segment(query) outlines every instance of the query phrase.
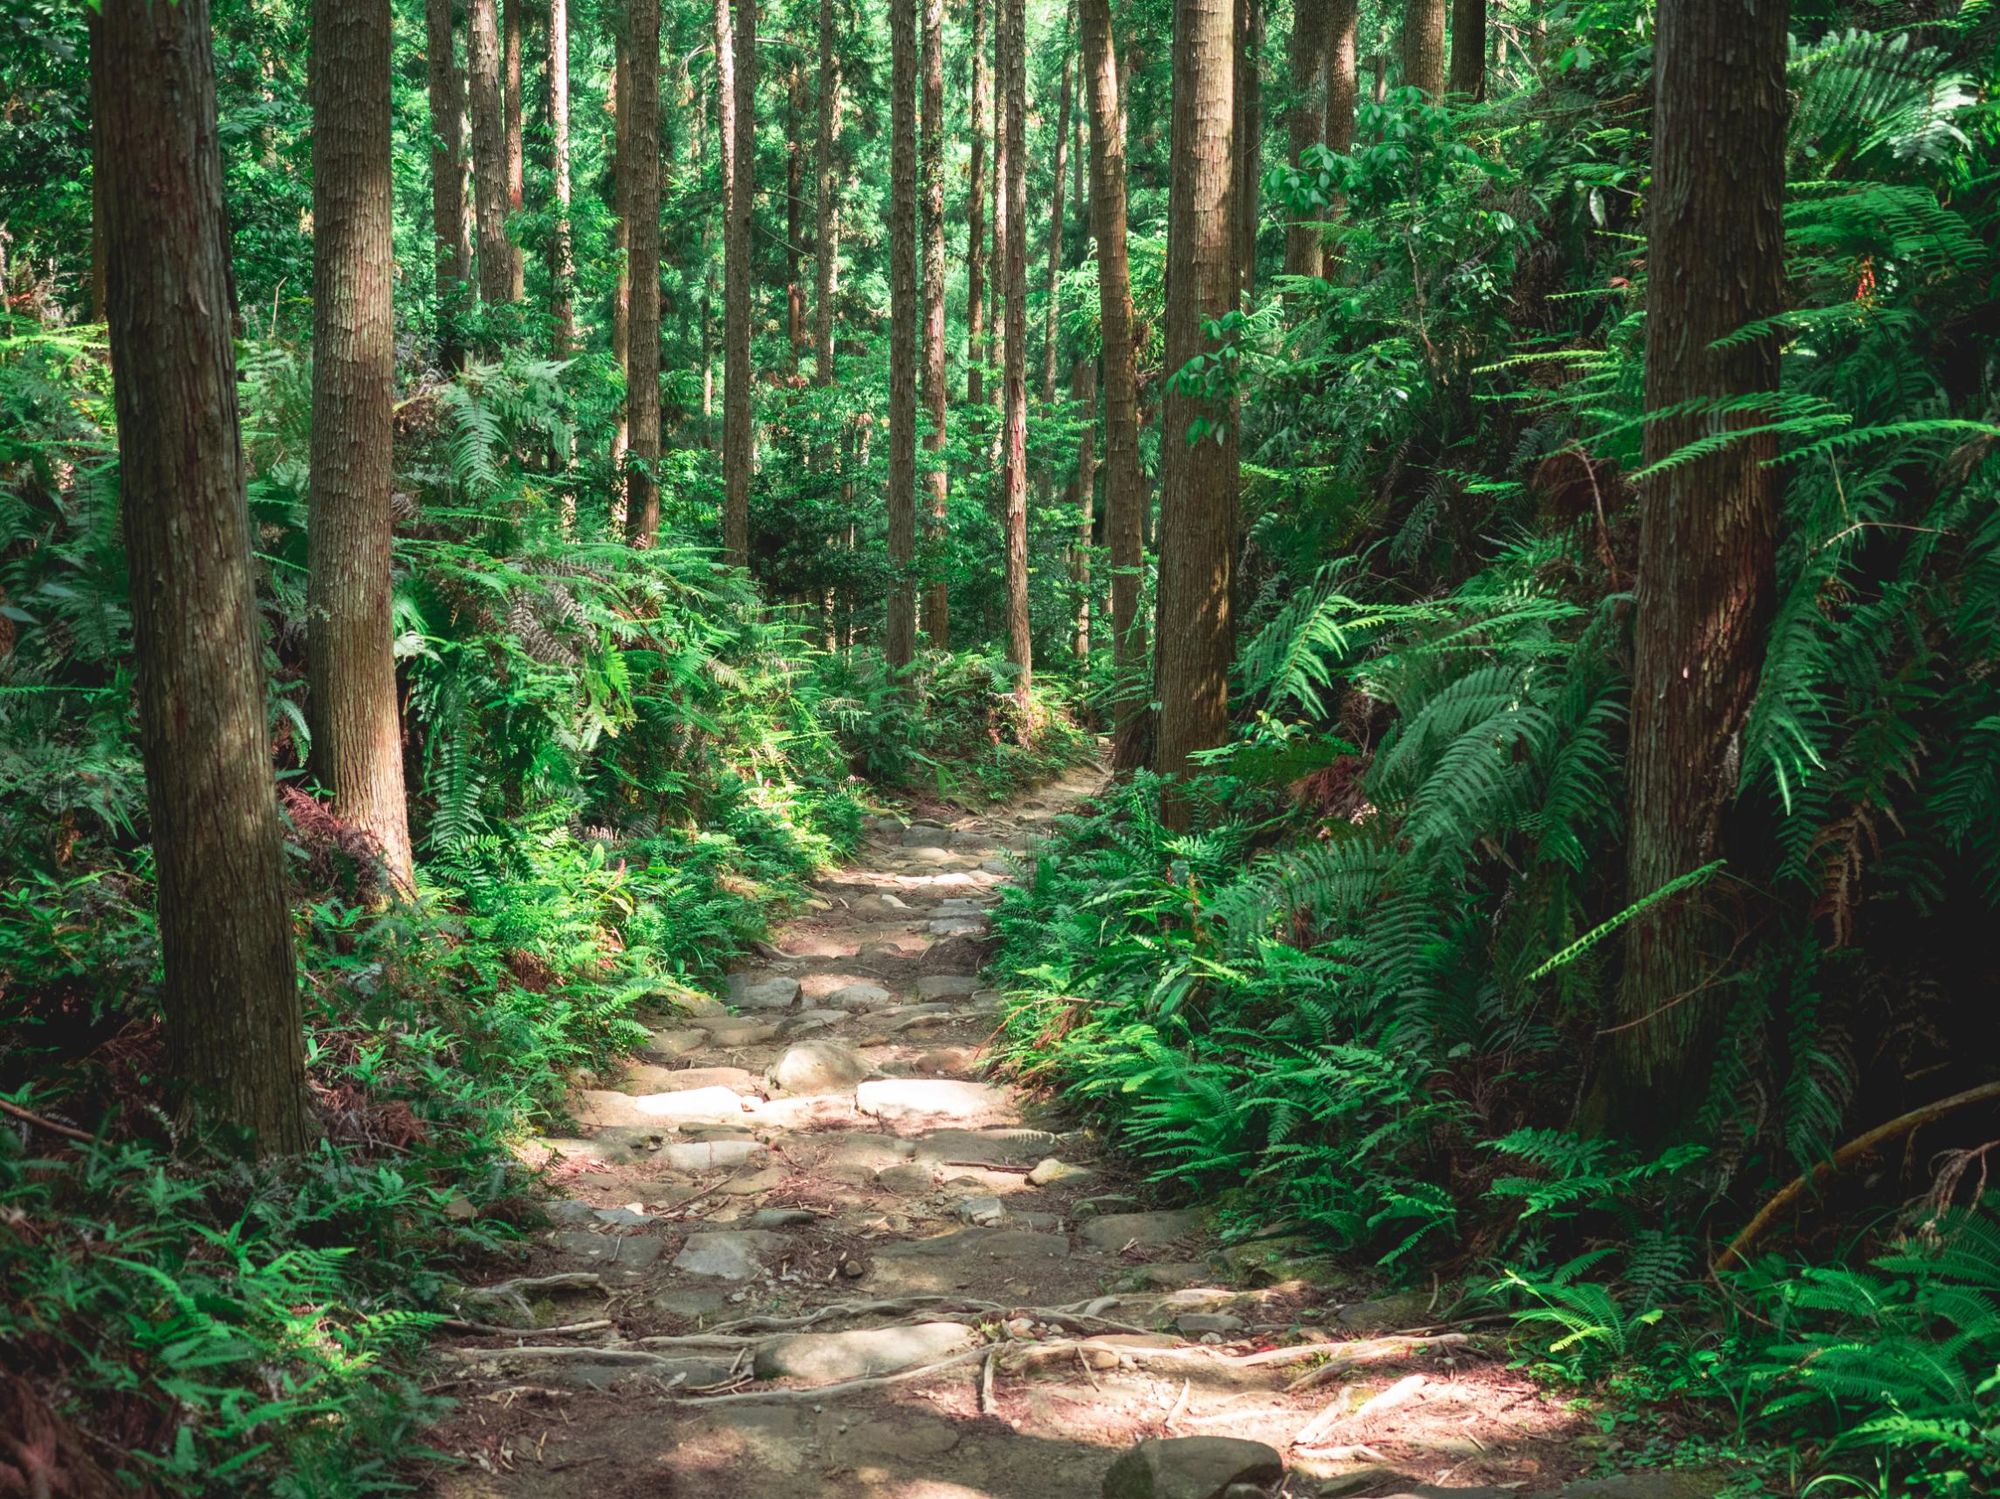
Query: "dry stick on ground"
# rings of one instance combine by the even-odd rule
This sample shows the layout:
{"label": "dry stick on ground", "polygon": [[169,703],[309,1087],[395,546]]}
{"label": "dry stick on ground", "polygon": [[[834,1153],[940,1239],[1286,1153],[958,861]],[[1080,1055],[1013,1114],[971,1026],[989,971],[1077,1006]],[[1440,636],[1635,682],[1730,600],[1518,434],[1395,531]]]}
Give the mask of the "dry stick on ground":
{"label": "dry stick on ground", "polygon": [[997,1416],[998,1412],[995,1394],[995,1374],[998,1349],[994,1347],[988,1349],[982,1369],[979,1391],[979,1409],[981,1414],[987,1416]]}
{"label": "dry stick on ground", "polygon": [[92,1142],[93,1137],[86,1132],[49,1120],[22,1107],[4,1100],[0,1100],[0,1111],[31,1125],[61,1137],[87,1144]]}
{"label": "dry stick on ground", "polygon": [[471,1335],[516,1337],[537,1336],[565,1336],[606,1329],[613,1325],[608,1318],[550,1327],[512,1328],[498,1325],[455,1319],[444,1319],[436,1325],[447,1330]]}
{"label": "dry stick on ground", "polygon": [[1743,1255],[1793,1203],[1827,1177],[1878,1148],[1958,1110],[1982,1102],[2000,1100],[2000,1081],[1961,1092],[1900,1116],[1874,1128],[1839,1148],[1830,1162],[1819,1163],[1812,1171],[1795,1179],[1771,1199],[1724,1250],[1711,1267],[1711,1277],[1727,1269]]}

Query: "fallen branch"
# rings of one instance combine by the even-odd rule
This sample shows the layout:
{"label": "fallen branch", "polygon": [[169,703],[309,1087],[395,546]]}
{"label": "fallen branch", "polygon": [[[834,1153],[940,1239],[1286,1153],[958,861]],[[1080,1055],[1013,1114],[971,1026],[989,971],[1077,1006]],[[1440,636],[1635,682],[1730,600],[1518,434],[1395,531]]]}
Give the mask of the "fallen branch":
{"label": "fallen branch", "polygon": [[1740,1262],[1744,1254],[1795,1201],[1831,1175],[1887,1143],[1907,1135],[1958,1110],[1982,1102],[2000,1099],[2000,1081],[1964,1091],[1904,1114],[1870,1130],[1836,1150],[1830,1162],[1819,1163],[1810,1172],[1795,1179],[1766,1203],[1709,1268],[1712,1277]]}
{"label": "fallen branch", "polygon": [[471,1335],[512,1337],[537,1336],[564,1336],[605,1329],[614,1325],[608,1318],[550,1327],[511,1327],[454,1319],[443,1319],[437,1325],[447,1330]]}
{"label": "fallen branch", "polygon": [[1327,1363],[1303,1376],[1288,1386],[1287,1393],[1296,1393],[1325,1382],[1354,1366],[1421,1352],[1470,1347],[1473,1339],[1467,1334],[1449,1333],[1434,1336],[1378,1338],[1356,1343],[1331,1345],[1324,1350],[1330,1355]]}
{"label": "fallen branch", "polygon": [[50,1120],[19,1105],[0,1099],[0,1111],[46,1132],[77,1142],[87,1144],[92,1143],[94,1137],[84,1131]]}
{"label": "fallen branch", "polygon": [[995,1369],[997,1357],[997,1348],[988,1348],[983,1366],[979,1388],[979,1410],[982,1416],[997,1416],[998,1412],[995,1391]]}
{"label": "fallen branch", "polygon": [[1352,1395],[1352,1386],[1343,1386],[1334,1398],[1299,1430],[1288,1445],[1307,1448],[1327,1436],[1347,1415],[1346,1407]]}

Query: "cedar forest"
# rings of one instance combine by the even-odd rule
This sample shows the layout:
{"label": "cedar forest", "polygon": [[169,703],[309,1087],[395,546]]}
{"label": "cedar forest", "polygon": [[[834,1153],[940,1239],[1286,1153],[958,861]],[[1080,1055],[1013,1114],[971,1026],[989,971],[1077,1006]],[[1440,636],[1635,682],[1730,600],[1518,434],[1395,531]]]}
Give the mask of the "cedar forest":
{"label": "cedar forest", "polygon": [[[932,927],[977,929],[976,1080],[1094,1149],[1131,1208],[1197,1210],[1208,1259],[1177,1286],[1227,1286],[1238,1325],[1175,1349],[1060,1341],[1196,1324],[1116,1305],[1120,1274],[1172,1268],[1132,1239],[1082,1311],[934,1300],[986,1359],[856,1395],[934,1421],[960,1385],[982,1427],[910,1479],[889,1460],[793,1492],[1001,1497],[1097,1489],[975,1463],[1036,1427],[1009,1337],[1074,1352],[1079,1394],[1109,1412],[1148,1357],[1234,1369],[1350,1359],[1337,1307],[1400,1304],[1416,1374],[1280,1447],[1284,1471],[1115,1494],[1500,1493],[1968,1496],[2000,1488],[1999,962],[1983,937],[2000,908],[2000,9],[1988,0],[198,0],[0,0],[0,1496],[487,1494],[617,1494],[739,1491],[690,1469],[705,1401],[764,1399],[766,1348],[658,1398],[655,1465],[583,1446],[615,1413],[521,1375],[578,1457],[479,1443],[499,1388],[466,1373],[521,1342],[478,1288],[545,1259],[562,1170],[536,1142],[593,1137],[582,1103],[690,1017],[720,1026],[852,866],[1082,785],[994,860],[988,908]],[[1484,1379],[1569,1422],[1530,1465],[1402,1445],[1396,1422]],[[737,1326],[659,1318],[623,1291],[580,1327],[630,1366]],[[1094,1456],[1235,1430],[1167,1363],[1166,1400]],[[700,1228],[726,1188],[701,1177],[626,1244]],[[826,1286],[753,1278],[744,1327],[839,1296]],[[853,1243],[928,1229],[806,1201]],[[1634,1471],[1694,1477],[1682,1488],[1590,1488]],[[1094,1202],[1051,1199],[1082,1247]]]}

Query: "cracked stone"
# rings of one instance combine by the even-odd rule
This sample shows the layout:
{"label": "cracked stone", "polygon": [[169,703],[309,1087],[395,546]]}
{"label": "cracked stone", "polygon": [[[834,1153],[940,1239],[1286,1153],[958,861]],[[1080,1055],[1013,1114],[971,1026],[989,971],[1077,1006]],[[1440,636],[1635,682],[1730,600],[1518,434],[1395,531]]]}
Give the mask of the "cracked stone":
{"label": "cracked stone", "polygon": [[894,1373],[945,1358],[975,1346],[978,1340],[973,1330],[958,1323],[935,1322],[833,1333],[803,1333],[774,1339],[757,1349],[754,1367],[759,1379],[796,1378],[815,1385]]}
{"label": "cracked stone", "polygon": [[1080,1235],[1086,1243],[1098,1249],[1115,1252],[1134,1242],[1145,1248],[1163,1247],[1202,1229],[1202,1214],[1193,1210],[1172,1211],[1110,1214],[1094,1218],[1081,1229]]}
{"label": "cracked stone", "polygon": [[1144,1440],[1118,1458],[1104,1478],[1102,1499],[1220,1499],[1238,1484],[1267,1490],[1284,1476],[1283,1459],[1275,1449],[1262,1443],[1218,1435]]}
{"label": "cracked stone", "polygon": [[815,1039],[792,1044],[771,1066],[766,1075],[771,1086],[792,1094],[844,1092],[872,1075],[874,1070],[851,1046],[829,1039]]}
{"label": "cracked stone", "polygon": [[761,1230],[732,1230],[696,1233],[690,1236],[678,1257],[673,1262],[673,1268],[684,1273],[738,1281],[756,1278],[763,1270],[763,1257],[778,1252],[786,1243],[781,1235]]}

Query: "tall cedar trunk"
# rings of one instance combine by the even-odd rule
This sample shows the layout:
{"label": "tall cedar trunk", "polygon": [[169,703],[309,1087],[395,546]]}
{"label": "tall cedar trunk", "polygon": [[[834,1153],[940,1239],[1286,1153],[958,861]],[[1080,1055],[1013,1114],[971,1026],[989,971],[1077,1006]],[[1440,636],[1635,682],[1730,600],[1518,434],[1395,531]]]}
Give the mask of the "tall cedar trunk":
{"label": "tall cedar trunk", "polygon": [[1127,238],[1124,108],[1109,0],[1078,0],[1083,69],[1088,101],[1091,166],[1090,206],[1098,261],[1103,398],[1105,531],[1111,566],[1111,628],[1120,688],[1114,708],[1113,765],[1121,769],[1134,769],[1144,759],[1146,625],[1139,609],[1146,499],[1138,452],[1138,403]]}
{"label": "tall cedar trunk", "polygon": [[[1223,744],[1228,732],[1227,674],[1233,652],[1231,598],[1238,477],[1234,403],[1202,400],[1170,378],[1163,403],[1162,474],[1156,676],[1159,713],[1153,759],[1157,772],[1178,776],[1188,774],[1191,754]],[[1232,0],[1178,0],[1173,60],[1172,156],[1179,165],[1170,187],[1164,368],[1173,373],[1215,348],[1201,328],[1237,306],[1236,220],[1231,211],[1234,67]],[[1184,825],[1188,807],[1180,797],[1169,797],[1164,813],[1170,821]]]}
{"label": "tall cedar trunk", "polygon": [[733,125],[729,142],[732,164],[725,227],[724,419],[723,450],[724,496],[723,541],[725,560],[732,565],[747,566],[749,494],[753,461],[751,342],[752,304],[750,241],[754,191],[756,51],[757,17],[756,0],[734,0],[733,55]]}
{"label": "tall cedar trunk", "polygon": [[1056,396],[1060,344],[1059,329],[1059,296],[1062,261],[1066,153],[1070,135],[1072,92],[1072,48],[1074,0],[1065,16],[1059,91],[1058,124],[1054,139],[1052,170],[1051,213],[1046,266],[1043,341],[1042,400],[1045,406],[1053,406]]}
{"label": "tall cedar trunk", "polygon": [[[523,208],[524,172],[522,99],[522,10],[525,0],[505,0],[503,24],[504,117],[507,203],[509,215],[518,215]],[[510,247],[511,300],[519,301],[525,293],[525,255],[517,242]]]}
{"label": "tall cedar trunk", "polygon": [[1357,37],[1359,0],[1326,0],[1328,7],[1325,142],[1331,150],[1345,155],[1352,147],[1359,92]]}
{"label": "tall cedar trunk", "polygon": [[905,667],[913,660],[915,644],[915,596],[913,583],[916,389],[919,331],[917,216],[917,146],[918,0],[891,0],[891,186],[890,243],[891,296],[888,489],[886,498],[888,559],[892,573],[887,605],[885,657],[892,668]]}
{"label": "tall cedar trunk", "polygon": [[[1287,119],[1290,163],[1297,165],[1309,149],[1325,142],[1330,0],[1294,0],[1294,21],[1288,56],[1292,97]],[[1315,277],[1322,273],[1322,231],[1310,221],[1287,224],[1284,266],[1288,274]]]}
{"label": "tall cedar trunk", "polygon": [[1475,100],[1483,99],[1485,91],[1485,68],[1487,44],[1487,0],[1452,0],[1449,87],[1451,93]]}
{"label": "tall cedar trunk", "polygon": [[[1647,410],[1656,412],[1778,388],[1779,345],[1770,335],[1718,347],[1718,341],[1782,311],[1784,284],[1782,208],[1786,122],[1787,6],[1772,0],[1675,0],[1661,7],[1655,48],[1653,188],[1648,202]],[[1629,758],[1628,896],[1635,901],[1715,858],[1745,858],[1744,839],[1731,825],[1740,738],[1756,686],[1774,600],[1778,488],[1772,436],[1763,433],[1666,469],[1647,482],[1640,531]],[[1694,897],[1656,903],[1627,928],[1619,1029],[1611,1038],[1604,1092],[1617,1123],[1646,1135],[1668,1132],[1698,1099],[1726,1006],[1731,923]],[[1697,411],[1648,422],[1643,448],[1649,465],[1724,428],[1769,420],[1755,411],[1720,419]]]}
{"label": "tall cedar trunk", "polygon": [[551,140],[551,165],[555,202],[555,216],[549,239],[549,271],[554,354],[557,359],[568,359],[575,345],[573,302],[574,263],[570,219],[572,192],[569,141],[568,0],[549,0],[547,55],[548,114]]}
{"label": "tall cedar trunk", "polygon": [[[948,407],[945,338],[945,276],[943,160],[945,120],[943,97],[943,0],[923,0],[922,73],[922,110],[919,170],[921,193],[923,339],[922,362],[923,396],[931,421],[925,441],[927,460],[926,484],[929,536],[934,551],[943,544],[949,483],[943,457]],[[933,647],[949,649],[949,591],[942,563],[934,558],[925,600],[925,628]]]}
{"label": "tall cedar trunk", "polygon": [[[625,369],[629,353],[630,271],[629,207],[628,203],[630,87],[628,43],[622,23],[614,32],[614,52],[612,72],[608,87],[607,108],[612,116],[612,139],[610,151],[610,192],[614,223],[614,251],[616,266],[610,313],[610,340],[612,357],[621,371]],[[629,442],[629,414],[621,405],[611,444],[611,467],[614,474],[622,473]],[[614,501],[614,510],[622,515],[622,495]]]}
{"label": "tall cedar trunk", "polygon": [[1029,612],[1027,529],[1025,346],[1026,291],[1025,138],[1025,0],[1000,0],[1006,150],[1001,168],[1006,186],[1005,260],[1006,264],[1006,307],[1004,332],[1002,462],[1008,659],[1016,671],[1015,692],[1023,735],[1031,729],[1028,715],[1032,682],[1032,647]]}
{"label": "tall cedar trunk", "polygon": [[1072,647],[1079,663],[1087,663],[1092,646],[1092,593],[1091,550],[1093,545],[1095,489],[1095,448],[1094,409],[1097,391],[1096,358],[1086,355],[1078,357],[1072,366],[1071,397],[1082,425],[1079,435],[1072,499],[1077,515],[1077,536],[1072,555],[1071,574],[1077,602]]}
{"label": "tall cedar trunk", "polygon": [[300,1151],[308,1136],[300,1009],[265,717],[261,630],[254,595],[227,279],[212,43],[207,0],[107,0],[92,21],[91,72],[96,170],[103,173],[108,313],[141,738],[157,872],[158,925],[164,966],[161,1000],[172,1077],[188,1101],[211,1117],[247,1131],[263,1154]]}
{"label": "tall cedar trunk", "polygon": [[626,495],[626,535],[633,546],[652,546],[660,521],[660,502],[655,470],[661,451],[659,384],[660,362],[660,218],[659,87],[660,17],[659,0],[627,0],[628,71],[627,134],[624,153],[630,273],[626,393],[628,440]]}
{"label": "tall cedar trunk", "polygon": [[468,78],[478,243],[478,288],[483,301],[496,305],[508,301],[512,294],[512,249],[506,233],[507,208],[504,123],[500,79],[500,46],[494,0],[468,0]]}
{"label": "tall cedar trunk", "polygon": [[391,513],[394,353],[389,0],[313,0],[309,83],[313,124],[314,310],[309,496],[308,621],[313,764],[319,781],[332,790],[335,814],[373,842],[392,881],[406,891],[413,886],[391,621]]}
{"label": "tall cedar trunk", "polygon": [[986,43],[987,0],[971,0],[972,7],[970,40],[972,85],[969,126],[971,138],[966,212],[968,236],[967,263],[967,402],[976,407],[984,402],[983,371],[985,334],[984,305],[986,273],[985,221],[987,120],[990,107]]}
{"label": "tall cedar trunk", "polygon": [[[1004,360],[1004,298],[1006,274],[1006,252],[1008,145],[1005,129],[1005,80],[1008,63],[1005,44],[1005,0],[991,0],[993,11],[992,192],[992,229],[987,284],[987,364],[997,383]],[[997,466],[1002,433],[996,424],[993,447],[994,461]],[[996,382],[995,405],[1004,404],[1004,393]]]}
{"label": "tall cedar trunk", "polygon": [[1261,106],[1261,62],[1264,38],[1263,0],[1237,0],[1235,55],[1236,62],[1233,202],[1237,228],[1236,258],[1245,296],[1254,295],[1259,204],[1262,129]]}
{"label": "tall cedar trunk", "polygon": [[1433,100],[1442,96],[1444,83],[1445,0],[1405,0],[1401,44],[1403,85],[1420,89]]}
{"label": "tall cedar trunk", "polygon": [[836,41],[834,0],[820,0],[818,22],[819,60],[818,87],[818,126],[815,161],[815,384],[825,387],[833,382],[833,299],[836,254],[836,220],[834,154],[839,122],[839,66],[835,51]]}
{"label": "tall cedar trunk", "polygon": [[429,97],[432,134],[431,171],[440,365],[449,372],[463,367],[464,350],[458,320],[462,316],[470,267],[462,262],[459,254],[464,222],[462,113],[463,77],[454,60],[453,0],[426,0],[426,20]]}
{"label": "tall cedar trunk", "polygon": [[785,253],[787,292],[787,344],[791,366],[794,373],[805,350],[803,288],[800,276],[800,252],[804,159],[803,119],[805,108],[805,75],[803,63],[795,57],[789,66],[787,86],[787,129],[786,234]]}

